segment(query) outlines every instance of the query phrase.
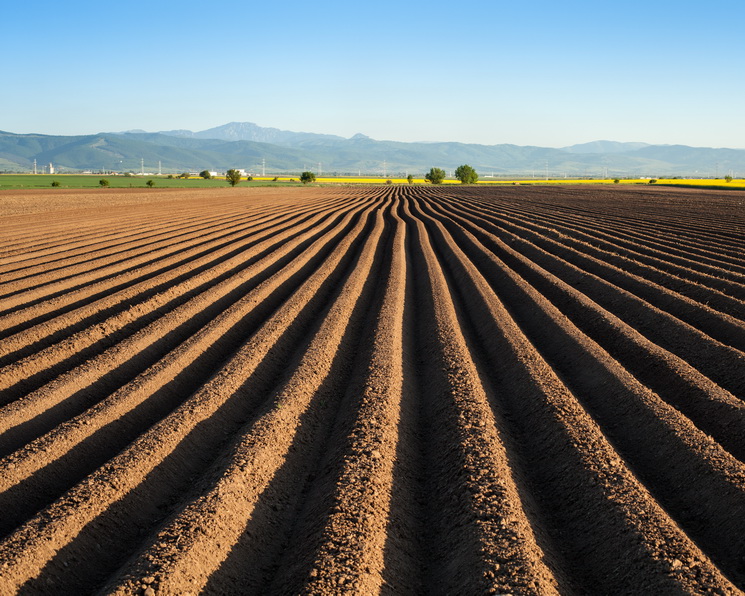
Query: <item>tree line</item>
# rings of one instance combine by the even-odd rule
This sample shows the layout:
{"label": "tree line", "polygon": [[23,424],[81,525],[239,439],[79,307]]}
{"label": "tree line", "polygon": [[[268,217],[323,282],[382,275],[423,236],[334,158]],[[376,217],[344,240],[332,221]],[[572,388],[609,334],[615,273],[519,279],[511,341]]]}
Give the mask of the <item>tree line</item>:
{"label": "tree line", "polygon": [[[478,180],[478,175],[474,168],[466,164],[464,164],[455,169],[454,174],[456,179],[460,180],[462,184],[475,184]],[[441,184],[447,176],[446,172],[440,168],[432,167],[424,176],[425,181],[434,184]],[[234,169],[229,169],[225,175],[225,179],[231,186],[235,186],[241,182],[241,171]],[[315,173],[308,171],[303,171],[300,176],[300,181],[304,184],[315,182],[316,178]],[[208,180],[213,178],[212,173],[208,170],[204,170],[199,173],[200,177]],[[103,179],[98,182],[103,187],[109,187],[109,180]],[[414,179],[413,175],[409,174],[407,180],[409,184],[414,184]],[[148,180],[146,184],[150,187],[154,186],[153,180]],[[188,178],[189,174],[185,173],[177,177]],[[52,182],[52,186],[58,186],[59,183]],[[254,178],[247,176],[247,180],[251,181]],[[387,183],[392,183],[389,179]]]}

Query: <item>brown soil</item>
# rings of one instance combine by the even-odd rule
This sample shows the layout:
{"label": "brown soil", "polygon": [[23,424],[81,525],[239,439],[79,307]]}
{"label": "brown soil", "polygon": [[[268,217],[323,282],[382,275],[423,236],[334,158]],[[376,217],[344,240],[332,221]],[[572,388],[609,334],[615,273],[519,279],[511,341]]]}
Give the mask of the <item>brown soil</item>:
{"label": "brown soil", "polygon": [[341,188],[3,192],[0,205],[0,594],[602,594],[743,593],[745,579],[745,193],[644,188],[394,187]]}

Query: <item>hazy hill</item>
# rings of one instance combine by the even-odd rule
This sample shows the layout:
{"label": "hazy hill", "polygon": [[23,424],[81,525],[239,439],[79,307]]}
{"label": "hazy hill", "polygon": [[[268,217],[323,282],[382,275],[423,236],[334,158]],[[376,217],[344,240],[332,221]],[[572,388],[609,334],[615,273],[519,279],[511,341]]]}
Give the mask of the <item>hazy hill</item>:
{"label": "hazy hill", "polygon": [[285,131],[274,128],[261,127],[253,123],[247,122],[232,122],[224,125],[202,131],[196,132],[185,130],[164,131],[160,134],[175,136],[203,139],[219,139],[227,141],[248,141],[268,143],[284,146],[292,146],[305,140],[317,139],[334,140],[345,140],[339,136],[310,133]]}
{"label": "hazy hill", "polygon": [[153,133],[131,133],[115,134],[109,133],[70,137],[64,136],[22,135],[0,132],[0,158],[13,165],[4,167],[8,170],[31,170],[35,158],[39,167],[52,163],[59,169],[132,171],[139,172],[143,161],[145,170],[151,172],[157,170],[159,161],[164,172],[199,171],[203,169],[223,170],[234,167],[245,167],[260,162],[262,157],[272,162],[277,169],[286,170],[294,168],[302,159],[295,150],[261,143],[244,142],[230,143],[218,140],[181,138]]}
{"label": "hazy hill", "polygon": [[199,171],[205,169],[221,171],[235,167],[259,173],[264,159],[267,173],[296,172],[308,169],[325,173],[350,174],[363,173],[385,175],[408,173],[421,174],[434,165],[450,171],[465,163],[474,167],[482,176],[500,175],[534,177],[555,176],[704,176],[724,175],[731,171],[736,175],[745,175],[745,150],[703,148],[674,145],[654,145],[600,141],[575,145],[560,149],[506,144],[488,145],[443,142],[411,143],[375,140],[359,133],[348,139],[340,136],[288,131],[235,122],[200,132],[180,130],[151,133],[142,131],[76,136],[61,136],[0,132],[0,171],[30,171],[35,158],[39,167],[51,162],[58,168],[72,170],[97,170],[140,171],[142,160],[146,171],[156,171],[160,161],[163,172]]}
{"label": "hazy hill", "polygon": [[648,144],[636,142],[625,142],[625,143],[613,141],[600,140],[586,143],[578,144],[563,148],[562,150],[571,153],[597,153],[606,154],[625,153],[649,146]]}

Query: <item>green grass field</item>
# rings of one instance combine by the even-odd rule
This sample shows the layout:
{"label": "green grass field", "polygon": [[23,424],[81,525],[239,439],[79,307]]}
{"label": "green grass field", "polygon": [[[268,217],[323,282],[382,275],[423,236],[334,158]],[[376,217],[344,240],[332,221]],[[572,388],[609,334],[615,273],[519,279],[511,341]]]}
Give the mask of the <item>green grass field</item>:
{"label": "green grass field", "polygon": [[[2,174],[0,178],[0,190],[23,189],[52,188],[52,182],[59,182],[59,188],[96,188],[100,186],[99,181],[103,178],[108,180],[111,188],[147,188],[146,181],[153,180],[155,188],[199,188],[224,187],[228,185],[224,178],[220,178],[209,180],[198,178],[183,179],[175,178],[170,179],[165,176],[126,176],[94,175]],[[299,182],[290,182],[286,179],[282,181],[274,182],[270,180],[254,180],[249,182],[244,179],[239,185],[262,186],[274,186],[299,185]]]}

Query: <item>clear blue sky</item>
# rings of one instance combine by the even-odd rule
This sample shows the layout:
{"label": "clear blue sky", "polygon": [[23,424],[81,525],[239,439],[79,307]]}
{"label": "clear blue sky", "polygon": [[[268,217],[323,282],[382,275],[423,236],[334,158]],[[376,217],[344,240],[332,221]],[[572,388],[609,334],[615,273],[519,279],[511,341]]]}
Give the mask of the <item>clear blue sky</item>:
{"label": "clear blue sky", "polygon": [[216,2],[93,2],[83,1],[22,3],[16,0],[3,8],[0,46],[4,70],[0,92],[0,130],[22,133],[80,134],[141,128],[150,131],[183,128],[201,130],[233,121],[248,121],[277,128],[351,136],[359,131],[376,139],[505,143],[559,147],[598,139],[745,148],[745,4],[741,0],[675,1],[659,0],[595,1],[581,0],[463,1],[294,2]]}

